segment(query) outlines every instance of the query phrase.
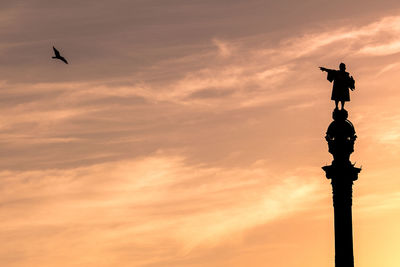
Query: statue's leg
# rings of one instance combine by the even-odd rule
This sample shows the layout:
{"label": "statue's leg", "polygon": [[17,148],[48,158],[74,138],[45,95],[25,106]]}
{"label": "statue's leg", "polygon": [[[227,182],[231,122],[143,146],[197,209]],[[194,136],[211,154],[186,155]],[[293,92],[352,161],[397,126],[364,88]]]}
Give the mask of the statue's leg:
{"label": "statue's leg", "polygon": [[345,101],[341,101],[342,109],[343,111],[344,107]]}
{"label": "statue's leg", "polygon": [[335,100],[335,109],[338,109],[338,105],[339,101],[337,100]]}

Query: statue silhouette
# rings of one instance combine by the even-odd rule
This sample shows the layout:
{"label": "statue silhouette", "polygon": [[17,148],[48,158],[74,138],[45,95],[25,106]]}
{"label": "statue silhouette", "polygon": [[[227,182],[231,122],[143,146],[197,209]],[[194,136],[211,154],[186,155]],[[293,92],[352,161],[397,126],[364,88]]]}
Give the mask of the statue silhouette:
{"label": "statue silhouette", "polygon": [[351,77],[347,71],[346,73],[346,66],[344,63],[340,63],[339,70],[335,70],[329,69],[322,67],[321,66],[319,70],[327,72],[327,78],[331,83],[333,80],[333,87],[332,91],[331,100],[335,100],[335,108],[338,109],[338,104],[340,100],[342,110],[346,101],[350,101],[350,96],[349,89],[354,90],[355,88],[355,82],[352,76]]}

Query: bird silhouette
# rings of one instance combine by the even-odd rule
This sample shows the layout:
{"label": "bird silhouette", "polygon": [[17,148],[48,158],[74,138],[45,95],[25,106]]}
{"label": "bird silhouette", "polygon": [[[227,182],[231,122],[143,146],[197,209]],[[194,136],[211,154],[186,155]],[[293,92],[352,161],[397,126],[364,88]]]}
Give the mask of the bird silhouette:
{"label": "bird silhouette", "polygon": [[55,56],[51,57],[54,59],[59,59],[65,63],[68,64],[67,60],[62,56],[61,56],[59,51],[53,46],[53,51],[54,49]]}

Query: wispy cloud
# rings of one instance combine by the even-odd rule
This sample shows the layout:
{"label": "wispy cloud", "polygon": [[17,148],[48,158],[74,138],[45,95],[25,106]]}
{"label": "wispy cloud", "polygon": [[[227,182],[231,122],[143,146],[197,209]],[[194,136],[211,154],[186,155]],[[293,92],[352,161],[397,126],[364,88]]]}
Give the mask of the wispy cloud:
{"label": "wispy cloud", "polygon": [[215,44],[218,49],[219,53],[222,57],[228,57],[232,55],[233,49],[232,45],[227,42],[225,42],[221,40],[217,39],[212,39],[213,43]]}
{"label": "wispy cloud", "polygon": [[[48,245],[60,242],[69,235],[66,243],[75,245],[71,247],[68,254],[78,255],[84,250],[91,257],[100,257],[102,252],[118,257],[119,251],[127,249],[126,239],[135,243],[137,260],[144,256],[139,251],[151,246],[160,256],[145,261],[159,260],[161,256],[167,260],[172,256],[162,256],[164,249],[167,253],[171,248],[166,247],[162,240],[169,240],[178,245],[174,249],[186,256],[194,247],[216,245],[227,235],[236,235],[258,225],[267,223],[279,217],[295,213],[304,202],[316,201],[319,197],[311,197],[317,185],[304,181],[290,174],[278,178],[272,176],[266,165],[259,163],[250,168],[242,169],[204,168],[200,166],[186,165],[181,157],[161,154],[139,160],[103,164],[68,170],[52,170],[17,172],[2,172],[1,204],[0,215],[3,219],[1,230],[3,234],[10,231],[17,234],[36,229],[47,228],[54,233],[40,239],[42,255],[53,254],[55,249]],[[33,233],[24,240],[9,242],[3,249],[2,255],[17,253],[22,242],[30,245],[23,246],[23,252],[29,256],[39,252],[37,234]],[[86,261],[81,257],[67,259],[67,255],[61,254],[67,265],[80,264]],[[91,244],[85,242],[94,238],[98,244],[98,248],[90,251]],[[23,257],[17,260],[22,264],[29,261]],[[119,263],[128,261],[119,258]],[[74,231],[73,237],[67,233]]]}

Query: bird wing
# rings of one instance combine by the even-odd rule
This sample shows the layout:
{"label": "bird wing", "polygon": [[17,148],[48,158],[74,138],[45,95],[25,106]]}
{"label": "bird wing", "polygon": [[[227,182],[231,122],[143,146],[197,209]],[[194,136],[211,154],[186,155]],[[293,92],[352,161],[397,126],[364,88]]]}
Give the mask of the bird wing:
{"label": "bird wing", "polygon": [[64,63],[68,64],[67,60],[63,57],[60,56],[59,59],[63,61]]}
{"label": "bird wing", "polygon": [[58,50],[53,46],[53,49],[56,57],[60,57],[60,54]]}

